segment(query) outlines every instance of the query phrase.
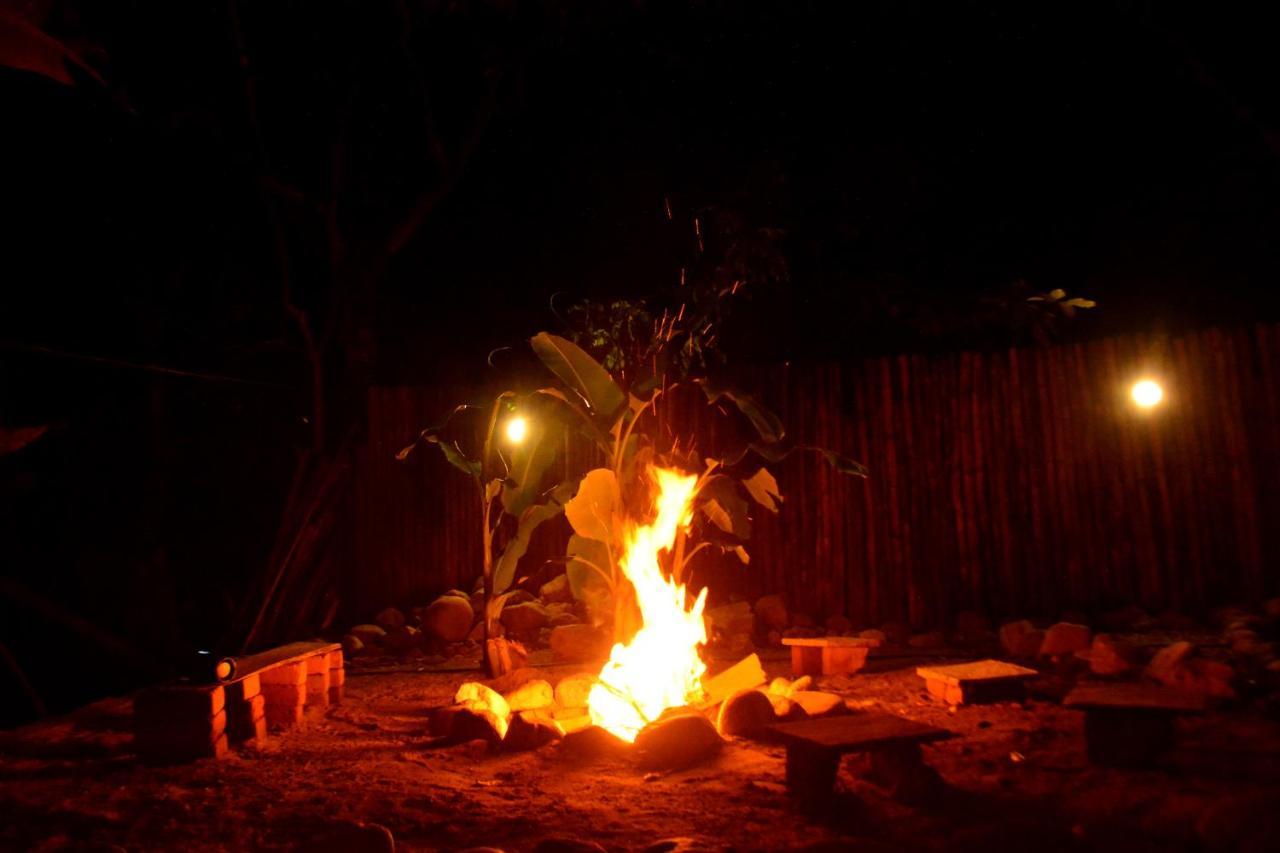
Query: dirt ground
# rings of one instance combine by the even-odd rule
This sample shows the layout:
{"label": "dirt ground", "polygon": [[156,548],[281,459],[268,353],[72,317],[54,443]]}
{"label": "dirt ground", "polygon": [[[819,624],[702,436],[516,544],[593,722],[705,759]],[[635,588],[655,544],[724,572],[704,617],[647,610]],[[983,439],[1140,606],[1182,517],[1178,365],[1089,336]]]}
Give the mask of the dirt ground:
{"label": "dirt ground", "polygon": [[[1085,760],[1082,716],[1047,700],[952,709],[927,695],[913,668],[926,659],[883,659],[856,676],[828,679],[820,687],[845,695],[857,707],[886,711],[950,729],[962,736],[924,749],[948,785],[941,806],[924,811],[898,804],[883,790],[856,777],[857,759],[844,762],[839,806],[823,818],[801,816],[787,799],[782,748],[734,740],[711,762],[673,774],[644,774],[625,760],[572,761],[553,745],[533,752],[477,756],[465,746],[433,749],[426,728],[428,708],[449,702],[458,684],[476,674],[405,664],[349,662],[346,700],[297,730],[273,736],[264,748],[235,751],[228,759],[174,767],[143,766],[131,752],[127,699],[104,702],[71,716],[0,736],[0,848],[20,850],[358,849],[349,822],[379,823],[393,834],[397,850],[460,850],[478,845],[527,852],[548,839],[590,840],[611,851],[641,850],[663,839],[684,838],[684,850],[1029,850],[1191,851],[1280,849],[1275,804],[1280,804],[1280,724],[1242,711],[1214,713],[1183,723],[1179,747],[1159,770],[1125,771],[1093,767]],[[770,676],[789,674],[786,660],[780,654],[764,656]],[[582,667],[546,667],[551,681]]]}

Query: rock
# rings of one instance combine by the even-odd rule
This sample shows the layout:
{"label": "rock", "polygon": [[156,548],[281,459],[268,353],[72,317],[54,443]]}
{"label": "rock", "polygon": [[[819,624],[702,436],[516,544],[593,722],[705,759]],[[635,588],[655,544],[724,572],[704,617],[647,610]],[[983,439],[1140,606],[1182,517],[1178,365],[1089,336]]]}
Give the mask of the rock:
{"label": "rock", "polygon": [[1235,675],[1234,668],[1223,662],[1202,658],[1193,658],[1187,662],[1187,670],[1190,676],[1184,685],[1188,689],[1198,692],[1210,697],[1225,699],[1232,699],[1237,695],[1232,685]]}
{"label": "rock", "polygon": [[553,629],[550,635],[549,644],[554,654],[563,660],[580,662],[596,660],[607,656],[611,645],[608,637],[603,630],[587,624],[561,625]]}
{"label": "rock", "polygon": [[723,741],[713,724],[703,715],[696,713],[680,713],[654,722],[642,729],[634,742],[642,769],[655,770],[678,769],[691,766],[708,759],[717,753],[723,745]]}
{"label": "rock", "polygon": [[1185,662],[1194,654],[1195,648],[1190,642],[1180,641],[1171,644],[1158,651],[1148,665],[1145,672],[1148,678],[1169,686],[1177,686],[1187,678],[1184,673],[1185,667]]}
{"label": "rock", "polygon": [[1098,624],[1106,631],[1116,633],[1130,633],[1146,629],[1150,624],[1150,617],[1142,608],[1135,605],[1129,605],[1104,613],[1099,617]]}
{"label": "rock", "polygon": [[568,603],[574,599],[567,575],[560,574],[541,586],[539,590],[539,597],[546,602],[559,602]]}
{"label": "rock", "polygon": [[1261,640],[1260,636],[1257,632],[1247,629],[1228,632],[1227,638],[1230,643],[1233,654],[1241,657],[1260,658],[1265,658],[1269,659],[1272,655],[1272,647]]}
{"label": "rock", "polygon": [[1126,674],[1136,667],[1138,660],[1137,650],[1129,644],[1117,639],[1112,635],[1103,633],[1095,636],[1087,655],[1080,654],[1089,661],[1091,671],[1095,674],[1105,676],[1114,676]]}
{"label": "rock", "polygon": [[531,667],[521,667],[494,678],[484,681],[483,684],[495,692],[505,695],[513,692],[526,683],[539,679],[540,673]]}
{"label": "rock", "polygon": [[794,702],[788,697],[776,694],[766,694],[774,709],[775,716],[779,721],[792,722],[807,719],[808,715],[802,706]]}
{"label": "rock", "polygon": [[1091,641],[1091,630],[1084,625],[1063,622],[1059,622],[1049,628],[1045,633],[1043,641],[1039,650],[1039,655],[1046,657],[1066,655],[1072,655],[1076,652],[1089,649]]}
{"label": "rock", "polygon": [[868,629],[860,632],[857,636],[862,639],[874,640],[883,645],[887,642],[887,636],[884,632],[877,629]]}
{"label": "rock", "polygon": [[827,618],[825,624],[828,636],[847,636],[851,635],[853,627],[852,623],[846,616],[836,614]]}
{"label": "rock", "polygon": [[596,675],[591,673],[578,673],[564,678],[554,687],[554,699],[556,704],[563,708],[585,708],[588,704],[587,699],[597,680]]}
{"label": "rock", "polygon": [[1006,654],[1011,656],[1015,655],[1023,636],[1036,629],[1029,620],[1015,620],[1001,626],[998,633],[1001,646]]}
{"label": "rock", "polygon": [[378,625],[368,624],[354,626],[347,634],[353,636],[359,640],[367,647],[380,645],[386,636],[386,631]]}
{"label": "rock", "polygon": [[504,749],[511,751],[523,751],[535,749],[560,740],[564,737],[564,733],[555,720],[533,711],[524,711],[513,715],[503,745]]}
{"label": "rock", "polygon": [[648,845],[641,849],[640,853],[718,853],[722,849],[720,845],[713,845],[688,837],[676,837],[658,841]]}
{"label": "rock", "polygon": [[1195,619],[1173,610],[1166,610],[1156,617],[1155,626],[1168,631],[1183,632],[1196,630],[1199,626]]}
{"label": "rock", "polygon": [[793,626],[782,632],[782,637],[787,638],[812,638],[822,636],[822,630],[813,626]]}
{"label": "rock", "polygon": [[725,653],[737,658],[744,657],[754,651],[755,647],[750,635],[745,634],[735,634],[723,639],[719,646]]}
{"label": "rock", "polygon": [[359,656],[365,649],[365,645],[359,637],[351,634],[348,634],[343,637],[342,643],[344,654],[347,658]]}
{"label": "rock", "polygon": [[801,707],[809,717],[839,716],[850,713],[842,697],[838,695],[821,691],[801,690],[789,693],[790,700]]}
{"label": "rock", "polygon": [[508,720],[499,716],[489,709],[476,705],[467,705],[456,710],[451,716],[448,735],[449,740],[460,743],[468,743],[479,739],[491,745],[495,745],[501,742],[508,732]]}
{"label": "rock", "polygon": [[504,608],[501,617],[501,621],[509,633],[524,634],[534,632],[546,625],[549,618],[548,612],[542,604],[535,602],[528,602],[513,606],[509,605]]}
{"label": "rock", "polygon": [[1244,607],[1234,605],[1217,608],[1210,613],[1210,621],[1216,628],[1223,629],[1235,626],[1244,627],[1251,627],[1260,620],[1258,616]]}
{"label": "rock", "polygon": [[328,825],[305,845],[305,849],[326,853],[394,853],[397,846],[391,831],[381,824],[352,821],[337,821]]}
{"label": "rock", "polygon": [[428,730],[432,736],[449,738],[452,732],[455,719],[461,711],[467,709],[467,705],[459,704],[432,708],[428,714]]}
{"label": "rock", "polygon": [[561,743],[560,750],[561,755],[574,760],[585,761],[620,757],[631,751],[631,744],[617,737],[607,730],[598,726],[593,725],[584,729],[567,734]]}
{"label": "rock", "polygon": [[939,648],[945,645],[945,639],[941,633],[936,631],[911,636],[907,641],[907,645],[912,648],[923,649],[932,649]]}
{"label": "rock", "polygon": [[1092,622],[1088,615],[1082,611],[1074,610],[1065,610],[1057,621],[1062,622],[1086,626],[1090,626]]}
{"label": "rock", "polygon": [[541,841],[533,849],[533,853],[606,853],[606,849],[596,843],[572,839],[550,838]]}
{"label": "rock", "polygon": [[739,634],[749,634],[754,626],[754,618],[751,612],[751,606],[748,602],[740,601],[707,610],[704,614],[704,620],[707,624],[708,636],[711,637],[717,634],[728,636]]}
{"label": "rock", "polygon": [[782,596],[774,594],[764,596],[757,600],[754,607],[755,614],[768,629],[781,631],[788,627],[789,622],[787,606]]}
{"label": "rock", "polygon": [[526,682],[516,689],[505,696],[508,706],[513,713],[548,708],[554,703],[554,694],[551,684],[544,680],[532,680]]}
{"label": "rock", "polygon": [[[451,589],[443,593],[441,597],[455,597],[470,600],[471,594],[459,589]],[[481,583],[478,589],[482,589],[483,583],[483,578],[481,578]]]}
{"label": "rock", "polygon": [[444,596],[437,599],[424,612],[422,630],[433,637],[447,643],[459,642],[465,639],[471,631],[474,615],[471,605],[468,601],[456,596]]}
{"label": "rock", "polygon": [[465,705],[469,707],[478,707],[486,709],[505,719],[510,716],[511,710],[504,697],[487,685],[476,682],[466,682],[459,687],[454,699],[455,703]]}
{"label": "rock", "polygon": [[514,606],[526,603],[537,602],[537,597],[532,593],[526,590],[519,589],[510,590],[506,602],[507,606]]}
{"label": "rock", "polygon": [[406,624],[406,619],[404,613],[395,607],[388,607],[379,613],[375,618],[375,622],[385,630],[389,632]]}
{"label": "rock", "polygon": [[882,625],[880,630],[886,639],[886,642],[898,646],[905,645],[908,639],[911,635],[911,628],[908,624],[900,622],[889,622]]}
{"label": "rock", "polygon": [[389,631],[383,641],[384,646],[400,654],[404,654],[420,646],[423,640],[420,630],[411,626],[403,625]]}
{"label": "rock", "polygon": [[1045,633],[1043,630],[1036,629],[1023,635],[1020,639],[1018,648],[1014,653],[1016,657],[1028,660],[1033,660],[1040,656]]}
{"label": "rock", "polygon": [[1024,620],[1020,620],[1002,625],[999,634],[1001,644],[1007,655],[1021,659],[1034,659],[1040,655],[1045,632],[1034,628],[1031,622]]}
{"label": "rock", "polygon": [[1280,597],[1276,597],[1268,600],[1264,603],[1263,611],[1267,618],[1274,621],[1280,620]]}
{"label": "rock", "polygon": [[721,704],[716,726],[720,734],[727,737],[753,737],[761,734],[764,727],[777,722],[773,704],[768,696],[756,689],[746,689],[734,693]]}

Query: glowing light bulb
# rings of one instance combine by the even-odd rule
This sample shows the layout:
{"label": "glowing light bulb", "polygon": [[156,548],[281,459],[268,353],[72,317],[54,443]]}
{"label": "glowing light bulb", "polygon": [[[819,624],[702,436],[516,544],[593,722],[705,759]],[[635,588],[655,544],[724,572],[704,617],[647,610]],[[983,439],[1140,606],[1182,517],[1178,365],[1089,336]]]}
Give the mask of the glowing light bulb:
{"label": "glowing light bulb", "polygon": [[507,439],[510,443],[517,444],[522,443],[526,436],[528,431],[528,423],[523,417],[515,416],[507,420],[505,427],[505,434]]}
{"label": "glowing light bulb", "polygon": [[1147,409],[1154,407],[1162,401],[1164,394],[1162,387],[1155,380],[1145,379],[1137,382],[1132,386],[1131,395],[1136,405],[1142,408]]}

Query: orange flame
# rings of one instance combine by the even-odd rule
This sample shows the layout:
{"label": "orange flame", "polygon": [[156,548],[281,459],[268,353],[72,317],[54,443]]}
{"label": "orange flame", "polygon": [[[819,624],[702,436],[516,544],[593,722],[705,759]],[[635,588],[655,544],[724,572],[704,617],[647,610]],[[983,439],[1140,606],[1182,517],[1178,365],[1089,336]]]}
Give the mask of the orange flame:
{"label": "orange flame", "polygon": [[698,477],[656,467],[650,469],[659,489],[653,523],[628,529],[625,552],[620,561],[621,570],[634,587],[643,625],[628,644],[616,643],[587,699],[592,721],[630,743],[642,728],[669,708],[687,705],[699,698],[704,667],[697,648],[707,641],[703,617],[706,589],[688,607],[686,588],[665,577],[658,560],[659,551],[670,551],[679,530],[688,526],[692,516],[692,502]]}

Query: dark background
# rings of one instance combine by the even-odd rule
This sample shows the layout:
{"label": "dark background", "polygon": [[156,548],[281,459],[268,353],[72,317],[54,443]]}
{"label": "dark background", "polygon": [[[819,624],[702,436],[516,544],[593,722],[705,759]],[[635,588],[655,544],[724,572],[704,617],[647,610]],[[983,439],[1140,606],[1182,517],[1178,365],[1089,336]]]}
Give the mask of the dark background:
{"label": "dark background", "polygon": [[[580,298],[670,292],[692,260],[693,220],[715,235],[769,234],[768,253],[787,273],[745,297],[725,341],[737,361],[853,359],[867,354],[985,348],[1276,319],[1279,122],[1270,31],[1255,4],[1102,3],[1049,9],[1027,3],[406,3],[3,3],[4,247],[0,297],[0,429],[48,425],[40,439],[0,459],[0,640],[51,708],[151,677],[183,649],[220,643],[268,559],[291,474],[300,458],[332,456],[359,429],[366,386],[482,377],[487,353],[559,324],[554,310]],[[83,64],[70,86],[32,70],[17,21],[45,34]],[[1024,316],[1025,297],[1059,287],[1100,307],[1047,330]],[[4,688],[0,724],[32,714],[21,692]]]}

